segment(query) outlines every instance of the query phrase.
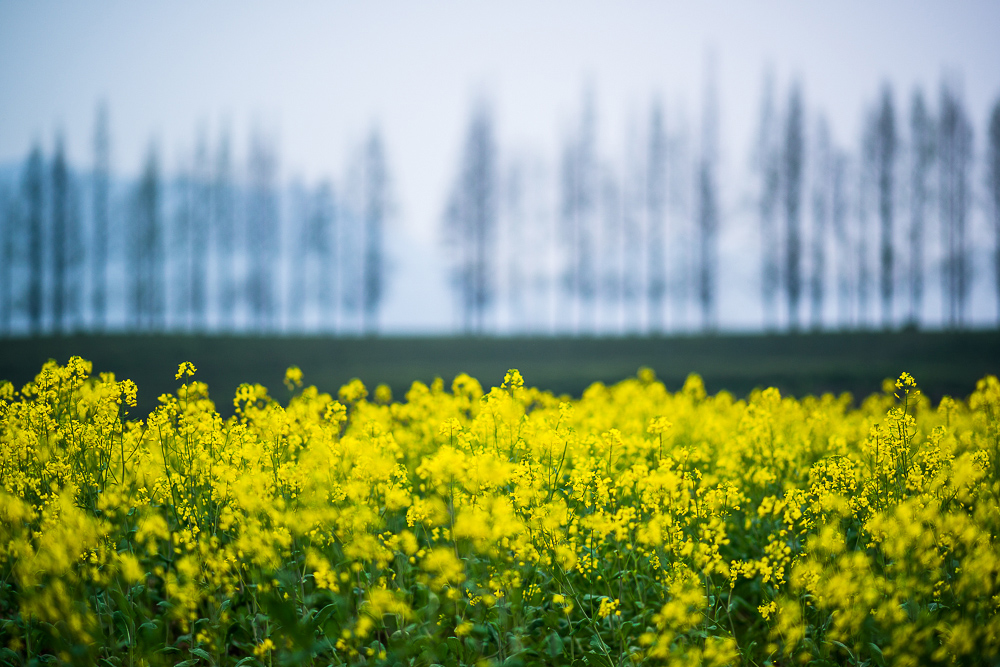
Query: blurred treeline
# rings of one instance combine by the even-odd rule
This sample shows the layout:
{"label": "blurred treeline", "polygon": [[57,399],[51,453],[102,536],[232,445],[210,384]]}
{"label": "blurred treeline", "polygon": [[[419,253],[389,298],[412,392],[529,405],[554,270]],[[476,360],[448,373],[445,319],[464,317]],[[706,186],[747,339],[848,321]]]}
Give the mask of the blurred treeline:
{"label": "blurred treeline", "polygon": [[[765,75],[747,187],[733,208],[730,184],[721,182],[717,95],[710,76],[696,124],[653,99],[643,120],[629,125],[619,158],[600,154],[594,94],[586,91],[577,122],[565,132],[557,159],[500,148],[491,106],[483,101],[473,107],[452,189],[443,200],[441,235],[455,300],[456,328],[468,333],[638,334],[718,330],[723,292],[732,289],[744,299],[748,286],[725,279],[724,264],[749,264],[760,325],[765,331],[887,329],[932,325],[955,329],[985,320],[970,313],[974,282],[995,294],[1000,323],[1000,98],[989,111],[985,128],[977,129],[954,81],[946,78],[934,94],[917,88],[904,97],[886,82],[864,114],[863,134],[851,142],[838,138],[821,110],[809,111],[800,82],[781,90]],[[388,225],[396,211],[386,147],[377,128],[362,140],[342,181],[282,181],[276,142],[263,132],[251,133],[244,163],[236,164],[230,133],[197,131],[190,151],[170,169],[152,142],[139,177],[124,180],[113,173],[109,109],[98,105],[90,154],[71,167],[62,136],[56,135],[49,155],[37,141],[22,165],[0,180],[0,335],[114,331],[131,332],[378,333],[389,279]],[[756,242],[726,249],[725,236],[737,227]],[[414,279],[397,271],[392,280]]]}
{"label": "blurred treeline", "polygon": [[205,131],[198,131],[193,150],[168,174],[155,142],[150,145],[137,180],[116,179],[112,170],[108,108],[98,106],[90,169],[70,169],[61,136],[57,136],[51,158],[36,143],[14,183],[4,183],[0,192],[0,332],[21,334],[121,331],[256,332],[331,330],[338,325],[358,331],[375,332],[384,286],[383,229],[388,211],[388,177],[381,135],[375,128],[359,147],[349,169],[349,186],[337,192],[330,181],[280,183],[276,143],[265,132],[255,131],[250,137],[245,166],[235,164],[230,133],[223,131],[212,146]]}

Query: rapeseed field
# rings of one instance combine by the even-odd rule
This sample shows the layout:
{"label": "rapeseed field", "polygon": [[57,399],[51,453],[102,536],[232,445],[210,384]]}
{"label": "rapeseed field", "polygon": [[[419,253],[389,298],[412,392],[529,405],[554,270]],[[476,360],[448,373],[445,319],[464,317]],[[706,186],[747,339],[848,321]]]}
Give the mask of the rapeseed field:
{"label": "rapeseed field", "polygon": [[223,421],[191,364],[179,366],[176,391],[147,416],[133,414],[137,388],[74,357],[64,366],[51,362],[23,389],[0,383],[0,664],[201,665],[533,665],[996,664],[1000,659],[1000,384],[994,376],[981,380],[967,400],[946,398],[932,406],[906,372],[856,406],[850,395],[790,398],[768,388],[741,400],[725,392],[709,396],[697,375],[673,394],[647,369],[613,386],[594,384],[577,401],[528,387],[515,369],[489,391],[471,376],[413,385],[399,402],[384,385],[370,390],[354,380],[333,396],[303,385],[302,372],[292,367],[274,397],[261,385],[242,385],[234,396],[235,416]]}

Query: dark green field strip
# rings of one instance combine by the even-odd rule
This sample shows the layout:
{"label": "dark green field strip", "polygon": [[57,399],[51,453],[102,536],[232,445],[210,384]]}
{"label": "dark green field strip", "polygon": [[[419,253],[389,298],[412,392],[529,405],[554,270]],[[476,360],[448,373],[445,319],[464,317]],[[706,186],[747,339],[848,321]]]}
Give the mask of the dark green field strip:
{"label": "dark green field strip", "polygon": [[110,371],[138,382],[141,413],[156,405],[156,396],[176,389],[174,374],[180,361],[192,361],[198,369],[196,378],[209,384],[218,408],[226,415],[231,411],[230,397],[241,382],[258,382],[267,386],[276,398],[287,398],[282,382],[285,368],[295,364],[303,369],[306,382],[331,393],[352,377],[359,377],[370,387],[386,382],[400,399],[414,379],[430,383],[438,375],[448,383],[462,371],[478,378],[486,387],[501,382],[506,369],[518,367],[530,385],[577,396],[594,381],[612,383],[634,374],[640,366],[650,366],[672,391],[680,387],[689,372],[700,373],[710,393],[725,389],[741,397],[759,386],[778,386],[784,393],[798,395],[848,391],[859,397],[878,391],[882,380],[908,370],[930,396],[970,394],[978,377],[1000,373],[1000,331],[980,332],[923,332],[771,335],[732,335],[649,338],[369,338],[170,336],[160,335],[51,337],[0,340],[0,377],[21,385],[31,379],[49,357],[64,362],[74,353],[94,361],[94,372]]}

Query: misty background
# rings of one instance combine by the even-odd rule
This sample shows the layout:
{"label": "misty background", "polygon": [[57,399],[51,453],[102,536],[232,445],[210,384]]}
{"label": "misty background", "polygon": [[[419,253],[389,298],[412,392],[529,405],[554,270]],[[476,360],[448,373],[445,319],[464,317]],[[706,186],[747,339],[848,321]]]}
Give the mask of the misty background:
{"label": "misty background", "polygon": [[631,334],[724,331],[996,327],[1000,319],[1000,42],[1000,8],[993,3],[757,4],[592,3],[506,4],[304,3],[290,10],[263,3],[153,6],[106,3],[98,7],[45,3],[0,6],[0,334],[16,336],[81,331],[222,331],[226,332]]}

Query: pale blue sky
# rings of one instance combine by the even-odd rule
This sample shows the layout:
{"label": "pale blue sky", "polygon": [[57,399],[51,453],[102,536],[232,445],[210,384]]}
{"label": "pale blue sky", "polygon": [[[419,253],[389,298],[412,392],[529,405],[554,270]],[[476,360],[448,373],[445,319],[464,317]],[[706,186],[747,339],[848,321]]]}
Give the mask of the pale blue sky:
{"label": "pale blue sky", "polygon": [[374,120],[383,126],[396,176],[401,216],[417,230],[434,225],[454,167],[467,115],[476,95],[488,95],[496,104],[501,145],[532,146],[544,154],[555,152],[564,122],[575,118],[586,82],[596,90],[600,138],[610,154],[621,142],[629,115],[644,118],[650,97],[659,93],[670,105],[683,100],[693,121],[697,119],[705,51],[716,51],[725,159],[731,170],[742,171],[757,113],[763,67],[773,63],[781,87],[796,75],[804,81],[807,107],[827,110],[839,140],[854,145],[859,114],[885,77],[894,82],[901,102],[918,83],[935,96],[942,72],[951,68],[962,74],[966,99],[980,133],[988,105],[1000,92],[1000,3],[994,2],[505,2],[211,2],[0,2],[0,162],[23,157],[34,138],[50,146],[57,127],[65,130],[72,160],[89,161],[95,103],[103,96],[110,104],[115,165],[133,172],[151,138],[157,139],[169,167],[176,153],[190,148],[199,122],[214,130],[228,118],[240,149],[254,121],[279,134],[284,174],[340,175],[349,148]]}

